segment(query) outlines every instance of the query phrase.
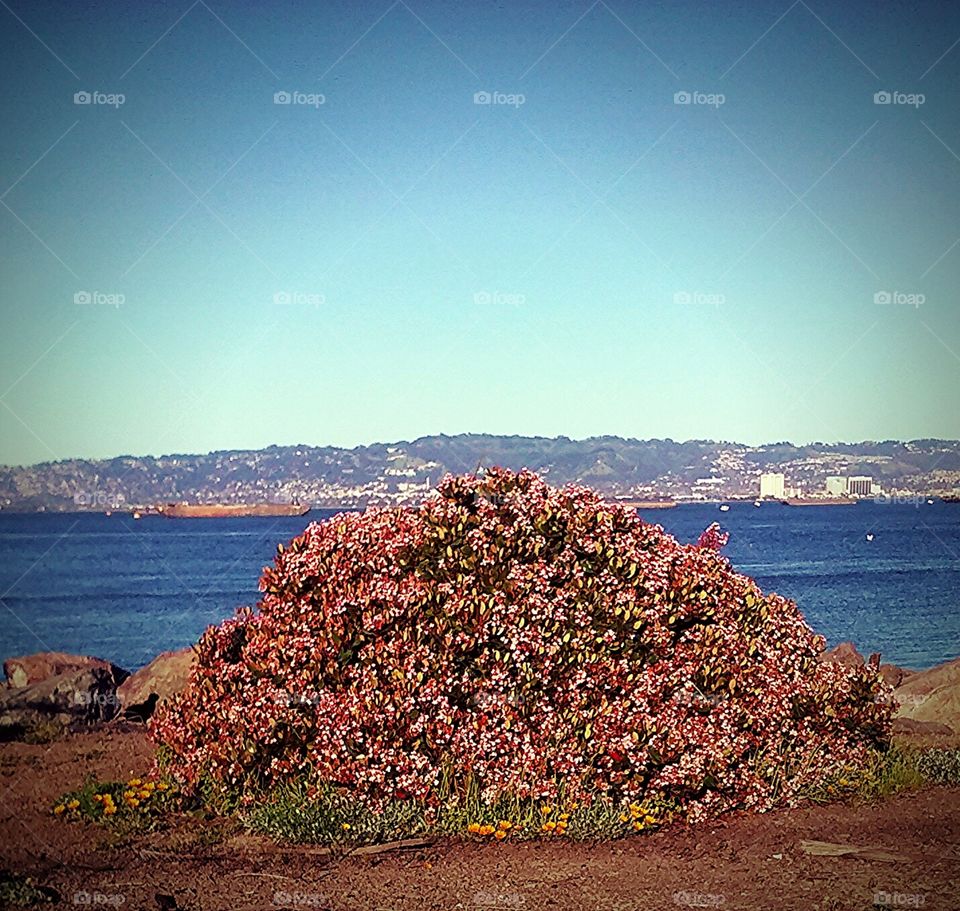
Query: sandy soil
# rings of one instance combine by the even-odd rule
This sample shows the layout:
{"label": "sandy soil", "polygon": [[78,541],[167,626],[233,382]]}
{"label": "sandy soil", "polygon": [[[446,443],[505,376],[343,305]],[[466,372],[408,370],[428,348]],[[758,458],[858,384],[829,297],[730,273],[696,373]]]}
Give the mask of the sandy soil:
{"label": "sandy soil", "polygon": [[[57,890],[61,904],[142,909],[277,909],[288,908],[478,911],[483,908],[630,911],[661,908],[790,909],[845,911],[887,906],[953,910],[960,907],[960,789],[932,788],[872,804],[843,804],[732,818],[693,830],[679,829],[620,842],[589,845],[566,842],[482,845],[445,840],[428,847],[335,860],[303,848],[280,849],[231,831],[229,826],[183,817],[162,833],[123,839],[99,826],[68,823],[50,816],[50,808],[63,791],[78,785],[87,774],[111,780],[149,771],[152,750],[142,731],[75,734],[49,745],[0,744],[0,866]],[[803,839],[885,849],[887,856],[810,856],[800,846]]]}

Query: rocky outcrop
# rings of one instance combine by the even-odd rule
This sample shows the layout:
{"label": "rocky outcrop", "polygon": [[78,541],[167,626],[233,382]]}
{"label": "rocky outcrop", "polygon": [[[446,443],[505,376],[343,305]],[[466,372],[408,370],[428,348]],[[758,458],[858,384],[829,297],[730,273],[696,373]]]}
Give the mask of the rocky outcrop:
{"label": "rocky outcrop", "polygon": [[950,726],[938,722],[922,721],[904,717],[895,717],[892,723],[892,734],[907,735],[953,735],[953,730]]}
{"label": "rocky outcrop", "polygon": [[23,687],[11,687],[0,691],[0,739],[15,739],[37,731],[51,728],[61,729],[75,723],[86,723],[111,720],[118,711],[115,676],[109,668],[89,667],[69,670]]}
{"label": "rocky outcrop", "polygon": [[[831,663],[837,663],[847,667],[862,667],[868,662],[851,642],[842,642],[830,650],[824,652],[821,656],[821,661]],[[889,663],[879,664],[879,672],[882,678],[891,686],[896,688],[916,672]],[[879,655],[871,655],[869,661],[876,666],[879,662]]]}
{"label": "rocky outcrop", "polygon": [[181,650],[164,652],[143,668],[132,675],[118,688],[117,695],[125,714],[145,720],[159,703],[171,697],[182,690],[186,686],[196,659],[196,653],[189,647]]}
{"label": "rocky outcrop", "polygon": [[960,733],[960,658],[927,670],[914,673],[905,679],[895,692],[899,707],[896,717],[916,722],[946,726],[954,733]]}
{"label": "rocky outcrop", "polygon": [[76,655],[60,652],[43,652],[31,655],[11,658],[4,661],[3,670],[9,687],[23,688],[61,674],[82,670],[99,669],[108,671],[117,686],[129,676],[129,672],[103,659],[89,656]]}
{"label": "rocky outcrop", "polygon": [[853,643],[849,642],[841,642],[832,649],[824,652],[821,656],[820,660],[828,663],[837,663],[847,667],[860,667],[865,665],[865,658],[860,654]]}

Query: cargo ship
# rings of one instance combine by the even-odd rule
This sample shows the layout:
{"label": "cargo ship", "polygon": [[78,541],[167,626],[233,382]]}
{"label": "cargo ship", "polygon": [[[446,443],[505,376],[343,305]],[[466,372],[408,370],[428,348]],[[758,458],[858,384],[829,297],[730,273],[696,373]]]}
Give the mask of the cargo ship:
{"label": "cargo ship", "polygon": [[289,504],[275,503],[241,504],[191,504],[169,503],[155,506],[156,513],[171,518],[273,517],[296,517],[306,515],[311,507],[297,503]]}
{"label": "cargo ship", "polygon": [[836,506],[855,505],[858,501],[852,498],[838,497],[833,497],[829,498],[787,498],[780,501],[783,505],[792,506]]}
{"label": "cargo ship", "polygon": [[662,509],[673,508],[677,506],[677,501],[668,499],[656,500],[633,499],[625,497],[621,498],[617,497],[610,502],[629,508],[642,509]]}

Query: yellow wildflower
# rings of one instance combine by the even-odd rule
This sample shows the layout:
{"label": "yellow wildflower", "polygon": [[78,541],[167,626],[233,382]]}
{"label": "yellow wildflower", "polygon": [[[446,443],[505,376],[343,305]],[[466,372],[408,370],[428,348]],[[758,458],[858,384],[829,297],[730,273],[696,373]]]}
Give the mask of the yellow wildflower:
{"label": "yellow wildflower", "polygon": [[66,808],[63,804],[58,804],[54,809],[54,813],[57,815],[62,815]]}
{"label": "yellow wildflower", "polygon": [[75,799],[71,799],[71,800],[67,802],[66,807],[71,810],[74,810],[78,808],[80,804],[79,800]]}
{"label": "yellow wildflower", "polygon": [[481,827],[479,823],[473,822],[468,825],[467,831],[472,834],[479,834]]}

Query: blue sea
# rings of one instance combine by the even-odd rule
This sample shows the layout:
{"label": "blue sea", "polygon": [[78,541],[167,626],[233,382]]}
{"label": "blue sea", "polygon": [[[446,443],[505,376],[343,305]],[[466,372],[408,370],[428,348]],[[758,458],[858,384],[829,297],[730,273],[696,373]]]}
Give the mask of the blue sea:
{"label": "blue sea", "polygon": [[[138,521],[125,514],[0,514],[0,658],[50,649],[96,655],[135,670],[161,651],[189,645],[208,626],[232,615],[237,605],[256,604],[260,569],[272,560],[276,545],[300,533],[309,521],[333,515],[333,510],[317,510],[301,518],[172,519],[147,516]],[[685,505],[644,515],[684,541],[694,541],[705,527],[716,520],[731,534],[725,553],[739,570],[756,578],[764,588],[796,599],[812,627],[827,637],[829,645],[852,639],[863,653],[881,652],[884,660],[919,670],[960,655],[960,506],[939,503],[914,505],[869,503],[846,507],[788,507],[777,505],[732,504],[729,511],[721,513],[716,505]]]}

